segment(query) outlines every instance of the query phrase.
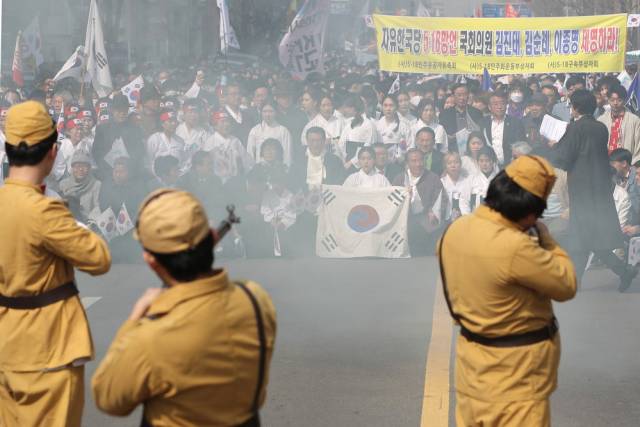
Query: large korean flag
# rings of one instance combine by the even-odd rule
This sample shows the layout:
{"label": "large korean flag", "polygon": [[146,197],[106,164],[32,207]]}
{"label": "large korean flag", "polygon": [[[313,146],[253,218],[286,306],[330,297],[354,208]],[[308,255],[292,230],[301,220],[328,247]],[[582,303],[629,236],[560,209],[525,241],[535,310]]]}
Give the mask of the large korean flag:
{"label": "large korean flag", "polygon": [[323,187],[322,202],[320,207],[316,241],[316,254],[321,257],[336,258],[371,257],[394,258],[410,258],[407,236],[407,222],[410,204],[407,189],[400,187],[390,187],[375,189],[356,188],[328,185]]}

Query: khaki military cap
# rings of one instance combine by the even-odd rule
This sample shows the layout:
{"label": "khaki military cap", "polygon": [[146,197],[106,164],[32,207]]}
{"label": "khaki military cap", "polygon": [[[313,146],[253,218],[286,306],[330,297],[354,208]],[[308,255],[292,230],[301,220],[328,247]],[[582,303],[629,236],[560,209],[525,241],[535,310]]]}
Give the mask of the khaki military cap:
{"label": "khaki military cap", "polygon": [[54,133],[56,129],[53,120],[41,103],[34,101],[28,101],[12,106],[9,110],[6,119],[5,130],[6,142],[11,145],[17,146],[23,141],[29,146],[35,145],[41,142]]}
{"label": "khaki military cap", "polygon": [[507,166],[505,170],[507,175],[518,184],[522,188],[539,197],[546,200],[550,193],[556,180],[556,176],[553,168],[549,162],[540,156],[527,155],[519,157]]}
{"label": "khaki military cap", "polygon": [[138,216],[138,221],[134,235],[144,248],[154,253],[169,254],[183,251],[194,248],[211,232],[205,210],[197,199],[188,192],[170,189],[159,189],[150,194],[141,205]]}

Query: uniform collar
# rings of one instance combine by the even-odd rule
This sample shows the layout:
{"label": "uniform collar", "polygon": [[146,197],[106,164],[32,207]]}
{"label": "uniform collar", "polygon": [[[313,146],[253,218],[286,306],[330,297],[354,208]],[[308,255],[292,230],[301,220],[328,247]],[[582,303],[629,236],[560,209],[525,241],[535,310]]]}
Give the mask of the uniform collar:
{"label": "uniform collar", "polygon": [[519,225],[506,218],[498,212],[485,205],[480,205],[473,214],[478,217],[496,223],[515,230],[522,231]]}
{"label": "uniform collar", "polygon": [[12,178],[8,178],[4,181],[6,185],[15,185],[30,188],[42,194],[44,193],[44,185],[36,185],[23,181]]}
{"label": "uniform collar", "polygon": [[229,279],[226,271],[222,269],[215,270],[213,275],[208,277],[177,285],[170,288],[158,296],[151,305],[146,316],[152,316],[163,315],[169,312],[183,302],[210,293],[216,292],[224,289],[229,286]]}

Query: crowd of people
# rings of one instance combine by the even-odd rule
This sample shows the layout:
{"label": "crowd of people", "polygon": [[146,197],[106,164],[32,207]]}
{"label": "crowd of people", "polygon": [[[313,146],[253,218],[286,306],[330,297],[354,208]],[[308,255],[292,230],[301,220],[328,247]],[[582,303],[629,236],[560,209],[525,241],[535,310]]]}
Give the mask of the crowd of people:
{"label": "crowd of people", "polygon": [[[493,78],[491,90],[482,91],[479,77],[402,75],[399,89],[393,84],[396,77],[378,71],[375,65],[357,66],[340,54],[330,54],[326,75],[311,74],[304,82],[294,81],[276,68],[261,64],[221,71],[202,65],[187,71],[160,68],[139,70],[146,80],[138,95],[126,96],[119,90],[139,75],[115,75],[116,91],[103,99],[71,79],[55,82],[44,78],[29,94],[6,88],[2,97],[0,118],[11,105],[28,98],[43,102],[58,125],[60,147],[54,170],[47,181],[47,192],[66,201],[79,222],[93,224],[108,208],[117,215],[124,211],[134,224],[138,206],[147,193],[161,187],[183,188],[197,195],[212,218],[223,219],[227,204],[234,204],[242,221],[235,238],[222,248],[227,254],[254,257],[314,254],[317,210],[321,202],[320,189],[325,184],[373,188],[395,185],[409,188],[411,203],[407,234],[413,256],[433,252],[435,240],[449,222],[476,209],[483,202],[490,180],[514,158],[535,153],[557,164],[558,142],[544,137],[539,130],[545,114],[567,122],[573,120],[571,98],[574,93],[589,91],[597,102],[593,117],[606,126],[611,167],[610,179],[602,185],[610,186],[622,231],[627,238],[640,234],[640,199],[635,166],[640,160],[640,118],[626,107],[628,81],[613,75],[566,76],[561,74]],[[559,240],[567,239],[571,205],[565,171],[557,170],[559,178],[545,210],[545,220]],[[134,244],[130,228],[125,234],[109,237],[115,259],[128,259]],[[4,172],[7,167],[0,151]],[[635,70],[624,71],[627,78]]]}

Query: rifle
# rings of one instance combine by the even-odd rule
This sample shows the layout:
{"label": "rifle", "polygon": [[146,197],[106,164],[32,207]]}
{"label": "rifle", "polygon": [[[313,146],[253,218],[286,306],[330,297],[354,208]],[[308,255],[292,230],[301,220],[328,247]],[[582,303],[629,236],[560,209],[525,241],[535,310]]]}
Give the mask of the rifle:
{"label": "rifle", "polygon": [[228,215],[226,219],[224,219],[216,229],[216,240],[214,243],[214,245],[220,242],[231,229],[234,224],[240,224],[240,218],[235,215],[235,206],[231,204],[226,206],[226,208]]}

